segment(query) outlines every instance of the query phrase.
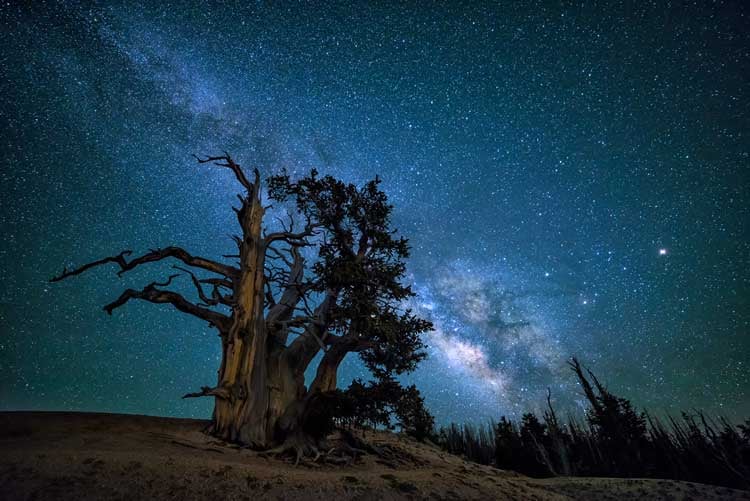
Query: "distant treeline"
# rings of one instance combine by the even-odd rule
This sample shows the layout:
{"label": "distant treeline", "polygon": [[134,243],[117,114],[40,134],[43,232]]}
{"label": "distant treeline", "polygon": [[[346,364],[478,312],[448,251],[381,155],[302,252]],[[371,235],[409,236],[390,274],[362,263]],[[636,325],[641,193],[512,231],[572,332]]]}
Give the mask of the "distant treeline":
{"label": "distant treeline", "polygon": [[518,472],[535,477],[562,476],[644,477],[677,479],[750,490],[750,419],[736,427],[723,418],[711,419],[700,413],[682,413],[681,418],[657,419],[635,409],[629,400],[615,396],[602,385],[590,370],[586,374],[578,361],[574,358],[570,364],[581,384],[589,404],[585,417],[581,419],[569,417],[563,422],[557,417],[548,395],[548,408],[540,418],[529,412],[518,423],[502,417],[499,422],[482,426],[466,425],[441,428],[432,435],[433,440],[450,453],[461,455],[472,461]]}

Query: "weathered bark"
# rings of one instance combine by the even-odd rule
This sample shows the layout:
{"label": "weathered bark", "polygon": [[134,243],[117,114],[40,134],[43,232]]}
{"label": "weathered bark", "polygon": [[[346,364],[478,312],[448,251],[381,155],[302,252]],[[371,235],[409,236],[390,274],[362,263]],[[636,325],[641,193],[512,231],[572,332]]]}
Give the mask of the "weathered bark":
{"label": "weathered bark", "polygon": [[[259,197],[259,177],[256,171],[255,182],[249,183],[248,194],[237,213],[243,234],[239,244],[240,269],[234,286],[233,323],[222,345],[223,353],[218,385],[227,394],[228,398],[215,394],[215,406],[211,431],[219,437],[261,448],[269,447],[281,439],[278,420],[294,402],[300,402],[305,395],[304,378],[304,367],[299,371],[300,364],[290,365],[285,346],[288,329],[277,329],[277,324],[289,319],[301,295],[298,288],[290,287],[270,310],[267,320],[264,316],[265,293],[264,284],[266,248],[270,241],[261,235],[264,210]],[[295,251],[295,261],[289,275],[289,282],[299,282],[303,269],[301,256]]]}
{"label": "weathered bark", "polygon": [[216,397],[212,429],[218,437],[263,447],[271,442],[270,425],[267,418],[269,394],[267,335],[263,312],[264,304],[263,286],[265,251],[261,231],[264,210],[259,198],[259,181],[257,173],[255,183],[251,184],[244,179],[248,192],[238,213],[238,217],[243,233],[240,245],[240,268],[234,290],[233,322],[223,346],[223,361],[219,376],[218,387],[228,390],[229,398]]}

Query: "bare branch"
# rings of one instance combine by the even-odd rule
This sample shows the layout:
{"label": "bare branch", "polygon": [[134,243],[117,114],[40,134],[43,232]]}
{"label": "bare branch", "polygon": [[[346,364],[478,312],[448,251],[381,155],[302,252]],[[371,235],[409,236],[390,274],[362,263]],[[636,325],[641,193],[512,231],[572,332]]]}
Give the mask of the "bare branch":
{"label": "bare branch", "polygon": [[191,271],[181,267],[177,266],[172,267],[176,269],[187,273],[190,277],[198,293],[198,295],[201,300],[207,306],[215,306],[219,304],[219,301],[215,299],[211,299],[206,296],[201,284],[198,278]]}
{"label": "bare branch", "polygon": [[130,250],[125,250],[116,256],[108,257],[89,263],[73,270],[68,270],[65,266],[61,274],[50,279],[50,282],[56,282],[68,277],[80,274],[91,268],[111,262],[119,264],[122,269],[126,269],[127,263],[124,256],[129,256],[133,252]]}
{"label": "bare branch", "polygon": [[139,257],[135,258],[130,261],[125,260],[133,252],[127,249],[116,256],[108,257],[87,264],[75,269],[71,270],[64,269],[61,274],[49,280],[52,282],[56,282],[72,276],[80,274],[91,268],[112,262],[117,264],[121,267],[117,274],[120,276],[125,272],[133,269],[142,264],[159,261],[166,258],[172,257],[180,260],[187,265],[203,269],[232,278],[239,274],[239,269],[232,266],[220,263],[201,257],[192,255],[180,247],[171,246],[161,249],[155,249]]}
{"label": "bare branch", "polygon": [[232,306],[235,304],[226,297],[219,293],[218,288],[219,286],[224,284],[213,284],[211,299],[206,295],[201,284],[206,282],[197,278],[195,274],[189,270],[178,266],[172,266],[176,269],[187,273],[190,277],[198,293],[199,297],[203,303],[203,306],[215,306],[221,304]]}
{"label": "bare branch", "polygon": [[584,375],[582,367],[577,358],[573,357],[568,362],[568,364],[575,373],[584,391],[585,396],[594,409],[599,413],[601,410],[601,405],[589,382]]}
{"label": "bare branch", "polygon": [[285,256],[281,253],[281,251],[273,247],[266,247],[267,251],[271,251],[274,255],[274,258],[278,258],[281,259],[290,269],[293,265],[293,263]]}
{"label": "bare branch", "polygon": [[213,388],[206,386],[202,386],[200,392],[189,393],[184,395],[182,398],[194,398],[208,396],[212,396],[226,400],[230,400],[230,395],[229,391],[225,388],[217,387]]}
{"label": "bare branch", "polygon": [[268,314],[268,320],[272,322],[289,318],[293,312],[295,307],[305,292],[304,288],[300,283],[304,273],[304,259],[297,248],[293,248],[289,251],[294,261],[289,261],[279,251],[274,250],[285,262],[290,268],[283,278],[285,283],[285,289],[278,302]]}
{"label": "bare branch", "polygon": [[316,230],[322,227],[322,224],[313,223],[308,221],[303,231],[295,233],[291,231],[283,231],[272,233],[264,238],[265,245],[267,246],[278,240],[282,240],[291,245],[297,246],[304,245],[308,245],[306,238],[317,234]]}
{"label": "bare branch", "polygon": [[231,319],[223,314],[202,307],[189,302],[181,295],[176,292],[157,289],[157,287],[164,287],[169,285],[172,279],[180,275],[171,275],[167,281],[163,283],[152,282],[141,290],[128,289],[123,292],[118,299],[102,308],[111,315],[113,310],[123,305],[132,299],[139,299],[155,303],[166,303],[171,304],[178,310],[208,321],[210,325],[215,327],[223,333],[228,331],[231,324]]}
{"label": "bare branch", "polygon": [[325,349],[325,341],[339,339],[335,336],[330,335],[327,331],[330,310],[335,304],[339,292],[335,290],[329,290],[326,295],[325,299],[317,306],[314,312],[315,316],[315,320],[308,323],[303,333],[299,336],[288,346],[286,356],[297,365],[303,371],[321,348]]}
{"label": "bare branch", "polygon": [[232,170],[235,176],[242,186],[246,188],[249,193],[254,192],[254,185],[246,177],[244,172],[240,166],[232,160],[232,159],[226,152],[224,156],[207,157],[202,159],[196,155],[193,155],[200,164],[211,162],[218,166],[228,168]]}

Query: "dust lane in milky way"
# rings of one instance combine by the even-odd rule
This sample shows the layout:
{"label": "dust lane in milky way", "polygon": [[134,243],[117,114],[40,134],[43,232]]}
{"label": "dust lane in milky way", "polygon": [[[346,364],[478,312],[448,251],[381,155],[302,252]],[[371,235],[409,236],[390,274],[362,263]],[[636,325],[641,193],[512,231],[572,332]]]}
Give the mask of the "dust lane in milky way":
{"label": "dust lane in milky way", "polygon": [[[229,151],[244,165],[259,165],[266,175],[284,167],[297,174],[312,167],[357,183],[379,174],[395,206],[395,224],[413,245],[408,273],[419,295],[410,305],[436,324],[428,339],[430,358],[406,380],[418,385],[439,422],[483,419],[540,408],[549,386],[561,410],[578,408],[580,396],[564,360],[576,354],[622,394],[656,411],[696,407],[736,417],[750,414],[746,388],[750,381],[748,199],[748,87],[742,76],[750,73],[748,8],[740,3],[669,7],[651,3],[553,7],[543,4],[416,8],[384,5],[206,7],[202,4],[94,5],[61,2],[50,6],[2,5],[0,52],[6,77],[1,84],[3,130],[1,283],[0,400],[4,409],[74,409],[206,417],[211,402],[181,401],[178,396],[214,380],[220,351],[214,334],[200,322],[151,304],[130,304],[108,319],[99,309],[127,286],[140,286],[167,272],[157,266],[119,279],[105,268],[51,287],[46,280],[61,268],[128,249],[141,250],[174,244],[208,255],[229,253],[234,222],[229,207],[238,188],[229,174],[198,168],[190,154]],[[367,376],[356,357],[343,364],[340,383]]]}

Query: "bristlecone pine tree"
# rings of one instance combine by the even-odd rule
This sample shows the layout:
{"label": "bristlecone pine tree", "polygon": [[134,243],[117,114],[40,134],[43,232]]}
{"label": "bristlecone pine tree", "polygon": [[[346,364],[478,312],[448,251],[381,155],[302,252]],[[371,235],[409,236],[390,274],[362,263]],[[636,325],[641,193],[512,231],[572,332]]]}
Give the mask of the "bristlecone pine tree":
{"label": "bristlecone pine tree", "polygon": [[[175,246],[153,250],[133,259],[129,250],[61,273],[53,282],[80,274],[99,265],[113,263],[119,267],[118,276],[141,265],[171,258],[192,269],[177,267],[191,279],[201,302],[191,302],[181,294],[165,289],[178,274],[162,282],[153,282],[141,290],[127,289],[113,302],[103,307],[108,314],[132,299],[171,304],[179,311],[204,319],[219,332],[223,352],[216,384],[184,397],[214,397],[215,403],[210,432],[223,439],[263,449],[290,447],[312,454],[321,437],[315,435],[313,420],[327,400],[319,397],[336,389],[337,369],[346,355],[355,351],[378,379],[412,370],[425,355],[420,336],[432,326],[401,305],[414,292],[402,282],[409,249],[405,238],[396,238],[390,223],[391,208],[377,178],[359,188],[329,176],[319,177],[315,170],[295,182],[286,172],[268,178],[267,189],[270,202],[294,207],[288,221],[278,232],[265,231],[259,171],[255,168],[253,182],[228,154],[197,160],[230,169],[243,189],[240,208],[235,208],[242,235],[235,237],[239,254],[225,257],[239,261],[231,264],[196,256]],[[305,371],[321,350],[323,354],[309,389],[305,385]],[[193,271],[208,272],[212,275],[201,279]]]}

